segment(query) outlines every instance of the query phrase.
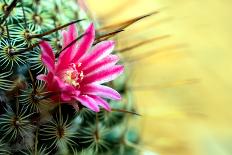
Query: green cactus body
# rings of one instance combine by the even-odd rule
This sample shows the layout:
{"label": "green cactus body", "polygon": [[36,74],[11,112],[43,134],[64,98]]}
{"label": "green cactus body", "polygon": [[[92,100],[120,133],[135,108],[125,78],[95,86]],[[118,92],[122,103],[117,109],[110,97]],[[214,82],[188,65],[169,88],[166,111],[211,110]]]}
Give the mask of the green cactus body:
{"label": "green cactus body", "polygon": [[122,110],[108,112],[103,110],[99,113],[95,113],[84,107],[77,111],[71,106],[60,104],[55,105],[51,103],[49,96],[45,91],[45,84],[41,81],[36,80],[36,76],[48,72],[41,60],[41,50],[38,45],[41,40],[45,40],[49,42],[56,53],[58,55],[61,50],[61,30],[56,28],[76,20],[84,20],[75,22],[81,34],[92,20],[78,7],[76,0],[0,0],[0,63],[1,67],[0,76],[0,134],[2,135],[0,141],[0,155],[15,154],[23,154],[27,155],[32,154],[39,155],[62,154],[60,155],[77,154],[85,155],[94,154],[120,154],[124,155],[137,154],[136,150],[126,144],[127,142],[134,143],[138,143],[138,134],[127,128],[128,117],[131,115],[121,111],[133,111],[134,109],[131,99],[131,95],[126,89],[126,83],[127,75],[124,75],[119,79],[110,84],[123,96],[124,100],[118,102],[114,101],[109,101],[112,108]]}

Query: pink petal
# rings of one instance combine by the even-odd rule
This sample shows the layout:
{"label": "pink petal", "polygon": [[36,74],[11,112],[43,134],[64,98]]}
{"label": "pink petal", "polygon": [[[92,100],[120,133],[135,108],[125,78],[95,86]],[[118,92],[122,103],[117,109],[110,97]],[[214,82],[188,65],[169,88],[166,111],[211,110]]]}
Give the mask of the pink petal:
{"label": "pink petal", "polygon": [[76,52],[76,54],[74,54],[75,56],[72,61],[73,63],[77,63],[79,59],[81,59],[82,56],[89,50],[92,45],[93,42],[95,38],[95,31],[93,23],[91,24],[90,25],[85,32],[84,35],[79,44],[79,46]]}
{"label": "pink petal", "polygon": [[[69,44],[75,40],[78,36],[78,34],[75,24],[71,24],[73,25],[69,26],[68,31],[68,35],[69,41],[68,45]],[[77,44],[77,42],[75,43],[71,46],[70,47],[72,51],[71,54],[71,60],[75,55],[77,53],[73,52],[76,51],[75,47]]]}
{"label": "pink petal", "polygon": [[93,51],[89,53],[89,54],[82,62],[83,66],[82,66],[84,70],[87,67],[92,65],[93,63],[98,61],[104,58],[108,55],[113,51],[115,45],[114,41],[103,41],[99,43],[93,48]]}
{"label": "pink petal", "polygon": [[54,91],[62,91],[63,88],[65,88],[65,84],[59,77],[55,76],[54,75],[52,85],[51,86]]}
{"label": "pink petal", "polygon": [[64,81],[57,76],[53,76],[53,78],[51,82],[47,83],[47,90],[52,92],[56,92],[57,93],[56,97],[52,98],[55,100],[65,101],[63,102],[71,101],[73,98],[73,96],[78,96],[80,93],[80,91],[75,89],[75,87],[73,87],[73,86],[66,83],[64,83]]}
{"label": "pink petal", "polygon": [[67,44],[65,44],[64,48],[66,46],[76,39],[78,35],[77,28],[76,30],[76,26],[77,25],[73,24],[68,27],[67,38],[68,39]]}
{"label": "pink petal", "polygon": [[64,84],[58,77],[54,76],[53,77],[51,80],[50,78],[48,83],[47,81],[47,91],[55,93],[57,95],[52,96],[51,98],[56,101],[60,101],[60,100],[62,101],[60,96],[62,93],[62,89],[60,89],[64,87]]}
{"label": "pink petal", "polygon": [[93,84],[87,84],[89,85],[85,85],[82,89],[82,93],[84,94],[87,94],[99,96],[106,98],[112,99],[115,100],[120,100],[121,98],[120,94],[115,90],[109,87],[101,85]]}
{"label": "pink petal", "polygon": [[54,71],[55,63],[55,56],[51,47],[46,41],[43,41],[40,43],[40,47],[42,51],[41,58],[41,59],[44,64],[48,69],[48,70],[52,72]]}
{"label": "pink petal", "polygon": [[92,110],[96,112],[99,112],[100,110],[95,100],[89,96],[85,95],[78,95],[80,96],[76,96],[75,99],[77,100],[83,105]]}
{"label": "pink petal", "polygon": [[[76,91],[75,87],[66,83],[65,82],[62,88],[62,91],[67,94],[71,94],[70,97],[71,95],[76,93]],[[63,81],[62,80],[62,82],[63,82]],[[79,91],[78,90],[78,92],[79,92]]]}
{"label": "pink petal", "polygon": [[72,94],[75,96],[79,96],[80,95],[80,91],[79,90],[75,90]]}
{"label": "pink petal", "polygon": [[51,84],[53,80],[54,74],[52,72],[48,72],[48,74],[46,76],[46,82],[47,84]]}
{"label": "pink petal", "polygon": [[61,93],[61,101],[66,102],[70,101],[72,99],[70,95],[69,94]]}
{"label": "pink petal", "polygon": [[55,56],[53,52],[52,48],[49,43],[45,41],[41,41],[40,44],[40,46],[43,52],[42,51],[42,56],[47,56],[53,60],[54,62],[55,60]]}
{"label": "pink petal", "polygon": [[99,105],[105,109],[105,110],[110,111],[111,111],[111,108],[109,104],[103,99],[97,96],[91,96],[98,104]]}
{"label": "pink petal", "polygon": [[76,89],[74,86],[64,83],[64,86],[63,84],[61,89],[60,87],[61,93],[61,100],[64,101],[71,101],[74,95],[75,96],[79,96],[80,92],[81,91],[77,90]]}
{"label": "pink petal", "polygon": [[120,65],[117,65],[109,69],[102,70],[100,71],[85,77],[84,78],[82,82],[83,83],[97,83],[99,84],[111,81],[118,77],[119,75],[123,73],[124,69],[124,67]]}
{"label": "pink petal", "polygon": [[62,33],[62,47],[63,47],[67,46],[69,41],[68,36],[68,32],[65,30],[64,30],[60,33]]}
{"label": "pink petal", "polygon": [[[75,53],[74,50],[75,52],[75,48],[77,44],[78,43],[74,43],[73,45],[69,47],[60,54],[57,65],[57,71],[63,70],[68,67],[68,66],[70,62],[73,58]],[[75,24],[73,24],[68,27],[68,31],[64,31],[62,32],[63,36],[63,44],[62,48],[64,49],[65,48],[73,41],[77,38],[77,33],[78,35]]]}
{"label": "pink petal", "polygon": [[65,86],[65,83],[58,77],[53,75],[53,77],[49,79],[47,76],[47,79],[49,80],[46,81],[47,85],[47,90],[52,92],[56,92],[58,93],[62,92],[62,88],[66,87]]}
{"label": "pink petal", "polygon": [[50,58],[46,56],[42,56],[41,59],[43,63],[46,67],[48,70],[49,71],[54,72],[54,68],[55,68],[53,60],[52,62]]}
{"label": "pink petal", "polygon": [[108,55],[107,57],[102,60],[97,62],[91,66],[87,68],[85,69],[87,70],[84,70],[85,75],[92,74],[96,72],[100,72],[98,71],[105,69],[109,69],[115,65],[119,60],[118,56],[114,55]]}

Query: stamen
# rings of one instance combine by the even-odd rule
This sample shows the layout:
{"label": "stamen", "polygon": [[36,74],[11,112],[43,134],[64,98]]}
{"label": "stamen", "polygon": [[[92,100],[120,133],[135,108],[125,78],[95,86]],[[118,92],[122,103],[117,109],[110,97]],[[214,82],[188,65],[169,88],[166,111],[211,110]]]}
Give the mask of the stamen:
{"label": "stamen", "polygon": [[82,63],[79,62],[78,65],[78,67],[81,67]]}
{"label": "stamen", "polygon": [[83,80],[84,75],[82,70],[80,74],[80,79]]}
{"label": "stamen", "polygon": [[76,63],[72,63],[71,62],[70,67],[65,73],[64,76],[64,80],[65,82],[78,88],[80,87],[80,83],[83,79],[84,78],[84,74],[83,71],[80,71],[79,68],[81,65],[81,63],[75,64]]}

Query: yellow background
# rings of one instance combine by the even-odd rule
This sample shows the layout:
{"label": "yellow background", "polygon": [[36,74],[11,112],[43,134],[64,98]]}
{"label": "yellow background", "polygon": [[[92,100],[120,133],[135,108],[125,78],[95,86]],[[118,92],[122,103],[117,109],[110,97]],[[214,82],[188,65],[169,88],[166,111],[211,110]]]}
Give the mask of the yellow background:
{"label": "yellow background", "polygon": [[231,40],[232,32],[231,10],[232,4],[232,0],[88,0],[89,7],[92,12],[104,25],[108,25],[145,14],[160,9],[160,13],[151,17],[147,18],[130,27],[117,38],[119,42],[119,48],[124,47],[143,40],[162,35],[169,35],[171,37],[154,42],[131,51],[126,52],[123,57],[130,58],[133,56],[141,57],[141,54],[148,53],[147,57],[140,60],[126,63],[132,68],[130,85],[133,89],[136,103],[140,112],[143,116],[139,118],[140,122],[138,126],[141,130],[143,140],[141,144],[141,149],[151,151],[161,155],[232,155],[232,132],[231,128],[232,114],[231,110],[232,98],[232,44]]}

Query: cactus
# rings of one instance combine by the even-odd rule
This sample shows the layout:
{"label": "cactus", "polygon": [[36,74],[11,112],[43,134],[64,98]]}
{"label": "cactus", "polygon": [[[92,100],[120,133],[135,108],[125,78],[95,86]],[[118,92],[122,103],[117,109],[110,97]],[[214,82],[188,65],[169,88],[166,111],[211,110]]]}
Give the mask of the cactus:
{"label": "cactus", "polygon": [[[84,33],[90,23],[99,24],[94,21],[83,11],[75,0],[0,0],[0,63],[1,67],[0,76],[0,131],[1,135],[0,144],[0,154],[23,154],[27,155],[32,154],[40,155],[45,154],[60,154],[64,155],[73,154],[121,154],[125,155],[136,154],[137,150],[129,144],[138,143],[139,138],[136,130],[127,128],[128,120],[135,112],[130,92],[126,89],[127,75],[125,73],[115,80],[105,84],[105,86],[109,86],[118,91],[121,95],[123,99],[119,101],[106,99],[110,106],[102,105],[103,108],[99,109],[88,108],[82,105],[77,101],[71,104],[64,104],[59,101],[54,101],[54,92],[47,91],[47,84],[44,80],[39,80],[38,76],[44,74],[48,74],[49,70],[43,60],[45,60],[43,53],[45,47],[40,44],[45,42],[52,47],[53,54],[57,57],[64,51],[81,39],[85,37]],[[71,25],[75,25],[81,35],[65,47],[62,42],[63,37],[62,30],[67,30]],[[96,38],[93,45],[108,39],[113,35],[121,31],[122,29],[112,32],[104,33],[96,32]]]}

